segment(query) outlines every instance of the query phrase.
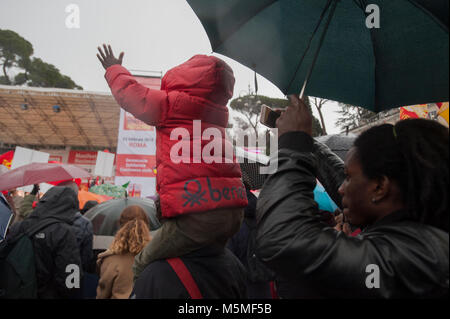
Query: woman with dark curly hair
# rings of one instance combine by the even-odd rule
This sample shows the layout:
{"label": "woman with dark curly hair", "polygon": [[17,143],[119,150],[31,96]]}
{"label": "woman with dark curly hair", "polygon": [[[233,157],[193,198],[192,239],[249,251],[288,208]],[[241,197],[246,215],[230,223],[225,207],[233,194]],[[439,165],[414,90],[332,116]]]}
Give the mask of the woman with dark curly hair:
{"label": "woman with dark curly hair", "polygon": [[135,218],[125,222],[116,234],[114,239],[109,249],[98,256],[97,265],[100,273],[100,277],[97,289],[97,299],[127,299],[132,291],[133,281],[133,273],[132,268],[135,256],[140,252],[151,239],[148,224],[145,219]]}
{"label": "woman with dark curly hair", "polygon": [[[290,96],[291,104],[276,122],[279,132],[278,171],[268,178],[258,199],[258,221],[257,250],[259,257],[283,279],[292,283],[295,288],[285,293],[284,298],[320,297],[367,298],[439,298],[448,296],[449,276],[449,130],[437,122],[423,119],[405,120],[393,125],[387,124],[370,128],[357,138],[343,163],[324,146],[314,141],[311,136],[311,115],[304,103],[295,96]],[[358,236],[352,237],[321,222],[317,206],[313,199],[313,191],[317,178],[325,185],[328,192],[343,211],[347,222],[362,229]]]}

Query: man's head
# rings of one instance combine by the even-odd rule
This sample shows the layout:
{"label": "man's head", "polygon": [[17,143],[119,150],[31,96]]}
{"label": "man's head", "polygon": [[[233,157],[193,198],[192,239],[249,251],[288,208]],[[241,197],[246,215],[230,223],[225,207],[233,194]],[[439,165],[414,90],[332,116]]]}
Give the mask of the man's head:
{"label": "man's head", "polygon": [[55,186],[67,187],[71,188],[76,194],[78,196],[79,189],[77,184],[73,181],[71,180],[66,181],[62,182]]}
{"label": "man's head", "polygon": [[53,217],[61,219],[64,219],[68,221],[72,221],[76,214],[79,210],[79,204],[78,197],[73,189],[69,187],[64,187],[56,186],[49,189],[39,201],[35,209],[32,213],[31,216],[42,218],[49,217]]}

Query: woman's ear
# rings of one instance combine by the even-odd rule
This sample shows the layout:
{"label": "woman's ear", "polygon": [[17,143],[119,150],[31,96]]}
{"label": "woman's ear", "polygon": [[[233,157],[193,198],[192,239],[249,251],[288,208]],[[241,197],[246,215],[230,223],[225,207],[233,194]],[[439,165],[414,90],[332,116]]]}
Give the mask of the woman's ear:
{"label": "woman's ear", "polygon": [[375,203],[380,201],[386,197],[389,194],[391,186],[391,181],[388,177],[383,175],[383,176],[376,179],[376,186],[373,195],[372,202]]}

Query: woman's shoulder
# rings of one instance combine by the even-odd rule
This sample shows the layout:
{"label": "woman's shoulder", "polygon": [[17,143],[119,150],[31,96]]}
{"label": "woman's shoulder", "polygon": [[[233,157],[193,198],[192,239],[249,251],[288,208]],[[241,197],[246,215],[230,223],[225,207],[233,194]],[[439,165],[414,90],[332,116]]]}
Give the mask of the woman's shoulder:
{"label": "woman's shoulder", "polygon": [[102,264],[115,264],[119,269],[123,266],[127,266],[134,263],[134,255],[130,253],[123,254],[119,254],[109,253],[110,254],[105,254],[105,255],[102,259]]}
{"label": "woman's shoulder", "polygon": [[109,271],[113,270],[116,272],[121,273],[124,269],[129,270],[127,269],[131,269],[134,262],[134,255],[130,254],[131,253],[125,254],[116,254],[110,251],[107,251],[102,254],[100,254],[97,260],[97,266],[100,271]]}

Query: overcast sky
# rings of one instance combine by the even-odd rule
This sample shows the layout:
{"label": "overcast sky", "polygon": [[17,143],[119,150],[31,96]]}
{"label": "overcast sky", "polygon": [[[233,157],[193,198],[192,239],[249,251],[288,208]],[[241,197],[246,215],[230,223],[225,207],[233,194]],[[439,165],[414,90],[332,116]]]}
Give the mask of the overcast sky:
{"label": "overcast sky", "polygon": [[[110,92],[104,77],[104,70],[96,56],[97,46],[103,43],[110,43],[117,56],[121,50],[125,52],[123,65],[129,69],[165,72],[169,69],[185,61],[195,54],[212,54],[211,47],[205,31],[195,14],[185,0],[50,0],[1,0],[0,29],[11,29],[32,43],[34,50],[34,55],[55,66],[64,74],[69,76],[87,91]],[[236,79],[234,97],[247,93],[249,84],[254,87],[254,72],[239,63],[217,54],[233,68]],[[335,127],[337,103],[329,103],[323,107],[326,127],[329,134],[339,133],[340,129]],[[278,88],[262,77],[258,76],[258,94],[272,97],[283,98],[283,94]],[[80,28],[67,28],[66,23],[73,11],[67,13],[65,8],[74,3],[79,8]]]}

